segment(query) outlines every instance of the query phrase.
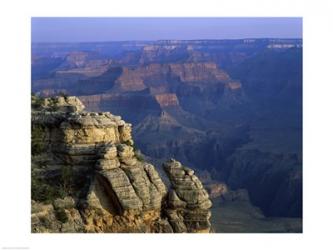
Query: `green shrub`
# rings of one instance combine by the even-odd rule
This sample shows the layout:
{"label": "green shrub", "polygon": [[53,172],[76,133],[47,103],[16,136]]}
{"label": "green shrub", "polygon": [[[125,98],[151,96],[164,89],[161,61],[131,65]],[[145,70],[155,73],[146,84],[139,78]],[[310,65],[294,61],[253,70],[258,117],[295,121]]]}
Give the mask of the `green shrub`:
{"label": "green shrub", "polygon": [[50,228],[52,223],[50,221],[46,216],[41,216],[43,217],[39,217],[40,222],[44,227],[49,228]]}
{"label": "green shrub", "polygon": [[33,200],[41,202],[50,203],[59,196],[59,190],[58,188],[51,185],[41,179],[34,174],[32,174],[31,185],[31,195]]}
{"label": "green shrub", "polygon": [[44,132],[44,131],[43,127],[39,126],[32,126],[31,135],[31,149],[32,155],[36,155],[40,154],[45,151]]}
{"label": "green shrub", "polygon": [[68,221],[68,217],[64,209],[65,208],[60,208],[55,210],[55,215],[58,220],[63,223],[66,223]]}
{"label": "green shrub", "polygon": [[69,195],[68,191],[64,189],[65,188],[61,185],[56,185],[50,182],[39,177],[35,176],[32,175],[31,186],[31,198],[36,201],[41,202],[48,204],[52,203],[55,199],[59,198],[63,199],[65,197]]}
{"label": "green shrub", "polygon": [[72,179],[73,179],[66,167],[66,171],[62,169],[61,175],[57,177],[50,179],[40,175],[38,170],[32,169],[31,182],[31,198],[36,201],[43,202],[48,204],[53,202],[55,199],[59,198],[63,199],[65,197],[70,195],[72,190]]}

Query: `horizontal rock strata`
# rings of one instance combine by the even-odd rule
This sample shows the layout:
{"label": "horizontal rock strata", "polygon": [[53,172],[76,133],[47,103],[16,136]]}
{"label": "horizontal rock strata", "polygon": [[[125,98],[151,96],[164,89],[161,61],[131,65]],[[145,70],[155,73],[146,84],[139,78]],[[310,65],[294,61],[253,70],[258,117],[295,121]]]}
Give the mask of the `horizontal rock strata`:
{"label": "horizontal rock strata", "polygon": [[[137,152],[134,150],[131,132],[131,125],[123,121],[120,116],[115,116],[107,112],[99,113],[88,113],[83,111],[83,105],[76,97],[68,97],[66,103],[61,96],[58,100],[52,99],[52,104],[56,103],[52,110],[48,105],[51,101],[45,100],[43,109],[33,110],[32,115],[32,125],[33,143],[39,142],[41,153],[47,157],[46,165],[43,170],[46,176],[57,175],[57,170],[61,181],[65,181],[62,185],[70,191],[69,197],[63,199],[59,198],[49,205],[43,205],[37,202],[33,201],[32,224],[32,232],[156,232],[160,233],[201,232],[210,232],[209,220],[211,203],[207,193],[201,183],[192,170],[183,166],[175,160],[170,161],[165,164],[165,169],[170,179],[171,189],[167,189],[155,167],[137,156]],[[65,177],[69,181],[76,180],[80,184],[74,185],[67,184]],[[42,224],[43,219],[50,222]],[[72,105],[74,108],[62,108]],[[73,176],[66,176],[73,171]]]}
{"label": "horizontal rock strata", "polygon": [[168,196],[168,205],[167,214],[171,223],[171,224],[176,232],[210,232],[210,224],[209,219],[211,215],[209,209],[212,205],[207,192],[200,181],[194,173],[192,169],[185,167],[179,162],[172,159],[164,164],[164,168],[171,182],[171,189]]}

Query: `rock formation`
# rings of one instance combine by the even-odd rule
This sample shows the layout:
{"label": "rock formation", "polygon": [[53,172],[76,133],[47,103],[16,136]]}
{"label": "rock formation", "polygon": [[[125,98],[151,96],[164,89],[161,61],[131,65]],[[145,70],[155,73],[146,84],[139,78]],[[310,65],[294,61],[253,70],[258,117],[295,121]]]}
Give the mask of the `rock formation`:
{"label": "rock formation", "polygon": [[209,199],[209,195],[198,178],[194,175],[194,171],[192,169],[182,166],[180,162],[179,162],[172,159],[164,164],[164,168],[171,182],[171,188],[168,194],[168,208],[166,212],[170,222],[176,232],[209,232],[210,226],[209,219],[211,215],[209,209],[212,205],[212,203]]}
{"label": "rock formation", "polygon": [[179,105],[179,101],[178,100],[177,95],[173,94],[159,94],[155,96],[155,97],[157,101],[161,107],[177,106]]}
{"label": "rock formation", "polygon": [[[83,104],[75,97],[62,97],[39,100],[36,96],[32,101],[33,106],[32,117],[32,161],[33,181],[39,181],[37,186],[32,184],[32,232],[143,232],[147,233],[160,232],[170,233],[197,232],[210,232],[210,208],[212,204],[205,189],[192,170],[183,166],[179,162],[172,160],[164,164],[165,170],[170,180],[171,186],[169,191],[154,166],[143,160],[134,147],[131,132],[131,125],[123,121],[120,116],[115,116],[108,112],[96,113],[85,113]],[[45,190],[39,190],[43,185],[47,187],[47,192],[57,194],[52,197],[44,198]],[[63,192],[51,189],[55,187]]]}
{"label": "rock formation", "polygon": [[[106,43],[46,44],[32,44],[31,72],[32,91],[44,97],[58,95],[62,93],[78,96],[89,112],[109,112],[120,115],[125,120],[133,124],[133,136],[137,146],[156,164],[172,157],[189,166],[196,166],[199,173],[206,171],[214,176],[214,180],[224,182],[232,189],[247,188],[253,204],[260,207],[266,216],[280,217],[289,216],[302,218],[302,39],[240,39],[236,40],[199,40],[183,41],[179,40],[110,42]],[[211,187],[210,197],[219,196],[223,190],[217,186]],[[287,49],[292,44],[294,49]]]}

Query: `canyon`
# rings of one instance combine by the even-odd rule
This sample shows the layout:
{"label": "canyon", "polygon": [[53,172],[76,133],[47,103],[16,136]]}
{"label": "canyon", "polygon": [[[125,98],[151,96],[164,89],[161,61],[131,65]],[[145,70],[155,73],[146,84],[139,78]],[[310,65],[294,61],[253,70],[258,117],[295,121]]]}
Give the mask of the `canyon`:
{"label": "canyon", "polygon": [[[110,112],[133,124],[133,137],[136,147],[156,168],[162,179],[168,179],[161,166],[172,157],[192,169],[193,168],[210,195],[214,195],[212,224],[218,225],[223,210],[219,206],[238,204],[237,207],[250,207],[244,213],[252,214],[254,205],[261,211],[253,215],[255,219],[270,218],[282,218],[298,225],[302,214],[302,39],[239,39],[241,40],[143,41],[69,44],[32,44],[32,91],[42,98],[63,95],[75,95],[81,100],[88,112],[100,113]],[[248,198],[230,199],[224,196],[221,182],[229,188],[231,193],[246,190]],[[270,224],[264,224],[265,231],[275,231],[268,228]],[[216,231],[227,231],[228,225],[224,226]],[[282,225],[277,231],[288,230]],[[302,229],[291,227],[294,232]],[[224,216],[222,220],[229,221]]]}

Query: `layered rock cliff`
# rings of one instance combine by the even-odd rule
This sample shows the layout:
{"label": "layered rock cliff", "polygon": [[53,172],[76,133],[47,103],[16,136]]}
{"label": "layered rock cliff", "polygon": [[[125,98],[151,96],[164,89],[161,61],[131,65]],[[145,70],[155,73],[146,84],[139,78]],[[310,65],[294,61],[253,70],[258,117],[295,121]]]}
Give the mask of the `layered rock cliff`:
{"label": "layered rock cliff", "polygon": [[212,204],[206,191],[192,170],[173,159],[165,163],[164,168],[171,182],[165,184],[153,165],[145,161],[139,151],[135,149],[131,133],[131,124],[125,122],[119,116],[115,116],[108,112],[97,113],[91,112],[85,112],[83,104],[76,97],[61,97],[42,100],[35,96],[32,100],[33,109],[32,114],[32,232],[134,232],[157,233],[210,232],[210,208]]}

